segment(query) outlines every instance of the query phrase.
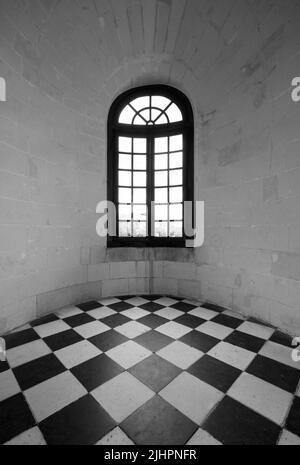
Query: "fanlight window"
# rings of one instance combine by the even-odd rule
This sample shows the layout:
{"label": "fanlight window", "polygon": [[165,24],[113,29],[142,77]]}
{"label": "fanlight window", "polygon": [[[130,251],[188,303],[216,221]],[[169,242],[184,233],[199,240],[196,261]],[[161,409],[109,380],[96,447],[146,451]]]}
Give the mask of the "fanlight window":
{"label": "fanlight window", "polygon": [[156,96],[145,96],[139,97],[131,101],[121,112],[119,119],[119,124],[138,125],[158,125],[179,122],[183,120],[182,114],[177,105],[168,98],[158,95]]}

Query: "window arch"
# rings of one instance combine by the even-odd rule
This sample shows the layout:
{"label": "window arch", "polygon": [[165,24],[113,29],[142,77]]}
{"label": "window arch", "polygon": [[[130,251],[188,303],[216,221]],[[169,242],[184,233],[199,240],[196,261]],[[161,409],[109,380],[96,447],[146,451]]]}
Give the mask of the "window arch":
{"label": "window arch", "polygon": [[116,207],[116,236],[108,236],[108,246],[114,247],[127,246],[139,247],[150,246],[159,246],[184,247],[186,238],[184,224],[184,201],[193,201],[194,141],[194,125],[192,108],[186,96],[176,89],[163,85],[153,85],[132,89],[119,96],[111,106],[108,119],[108,179],[107,188],[108,200],[112,201]]}

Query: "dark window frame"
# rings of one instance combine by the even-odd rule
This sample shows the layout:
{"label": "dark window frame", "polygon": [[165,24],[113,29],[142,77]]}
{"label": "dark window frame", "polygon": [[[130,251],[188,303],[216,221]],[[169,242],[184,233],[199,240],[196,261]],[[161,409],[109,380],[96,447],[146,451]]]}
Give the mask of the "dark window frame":
{"label": "dark window frame", "polygon": [[[155,137],[159,137],[170,136],[179,132],[183,134],[183,201],[190,201],[194,202],[194,119],[192,107],[187,97],[180,91],[172,87],[165,85],[151,85],[131,89],[120,95],[112,104],[109,112],[107,126],[107,200],[113,202],[117,207],[118,203],[118,136],[136,137],[141,136],[147,137],[147,143]],[[149,125],[141,126],[129,125],[118,123],[120,113],[127,104],[134,99],[146,95],[159,95],[164,96],[172,100],[178,106],[182,113],[184,120],[180,122],[157,125]],[[127,237],[111,236],[107,235],[107,247],[185,247],[187,237],[155,237],[151,236],[143,237]],[[154,172],[152,156],[147,156],[147,203],[149,208],[149,191],[152,201],[154,191],[153,180],[150,179]],[[118,211],[117,218],[116,224],[118,224]],[[153,155],[152,151],[149,152]]]}

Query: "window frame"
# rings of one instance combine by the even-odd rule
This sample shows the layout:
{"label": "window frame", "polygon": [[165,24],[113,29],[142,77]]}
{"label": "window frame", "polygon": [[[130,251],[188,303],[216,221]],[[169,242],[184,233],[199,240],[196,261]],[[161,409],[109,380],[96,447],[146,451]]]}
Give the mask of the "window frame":
{"label": "window frame", "polygon": [[[121,94],[112,104],[109,112],[107,124],[107,199],[118,206],[118,136],[137,137],[147,137],[147,144],[156,137],[172,136],[181,133],[183,137],[183,201],[189,201],[194,202],[194,120],[192,107],[187,97],[179,90],[166,85],[151,85],[131,89]],[[173,101],[178,106],[181,111],[183,116],[183,120],[179,122],[157,125],[130,125],[118,123],[121,112],[129,102],[136,98],[144,96],[145,95],[158,95],[166,97]],[[151,236],[143,237],[125,237],[113,236],[107,235],[107,247],[185,247],[186,240],[191,238],[185,237],[155,237]],[[154,157],[147,156],[147,193],[150,192],[153,200],[154,188],[153,182],[154,170]],[[118,224],[118,211],[117,214],[116,224]],[[148,209],[150,204],[147,197]],[[183,216],[183,226],[184,224],[184,214]],[[152,180],[148,181],[152,176]]]}

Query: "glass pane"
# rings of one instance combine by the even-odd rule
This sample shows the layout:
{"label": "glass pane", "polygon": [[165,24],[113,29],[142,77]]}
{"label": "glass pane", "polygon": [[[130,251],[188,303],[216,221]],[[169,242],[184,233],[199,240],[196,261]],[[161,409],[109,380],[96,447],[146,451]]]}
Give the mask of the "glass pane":
{"label": "glass pane", "polygon": [[147,203],[146,202],[146,189],[133,189],[133,203],[138,204],[138,203],[143,204]]}
{"label": "glass pane", "polygon": [[132,178],[132,173],[129,171],[119,171],[119,185],[122,186],[131,186]]}
{"label": "glass pane", "polygon": [[146,172],[134,172],[133,175],[133,186],[136,187],[142,187],[146,186]]}
{"label": "glass pane", "polygon": [[131,154],[132,148],[132,139],[127,137],[119,137],[119,151],[122,152],[130,152]]}
{"label": "glass pane", "polygon": [[167,237],[168,235],[168,223],[166,222],[155,222],[155,236],[158,237]]}
{"label": "glass pane", "polygon": [[163,137],[161,138],[155,138],[155,153],[163,153],[168,151],[168,139],[167,137]]}
{"label": "glass pane", "polygon": [[183,188],[181,187],[174,187],[176,188],[171,188],[169,189],[170,203],[176,203],[183,202]]}
{"label": "glass pane", "polygon": [[133,166],[134,170],[146,170],[147,167],[146,162],[147,164],[146,156],[142,155],[135,155],[134,157]]}
{"label": "glass pane", "polygon": [[155,123],[156,124],[167,124],[169,122],[165,114],[162,114],[157,120]]}
{"label": "glass pane", "polygon": [[141,117],[137,115],[134,119],[133,122],[134,125],[146,125],[146,124],[145,120],[141,118]]}
{"label": "glass pane", "polygon": [[131,222],[119,222],[119,236],[122,237],[130,237],[131,235]]}
{"label": "glass pane", "polygon": [[152,107],[155,107],[160,109],[163,110],[172,102],[167,98],[162,96],[152,96]]}
{"label": "glass pane", "polygon": [[124,124],[132,124],[132,121],[135,115],[135,113],[133,109],[129,106],[127,105],[123,110],[120,115],[119,119],[119,123]]}
{"label": "glass pane", "polygon": [[147,212],[146,205],[133,205],[133,219],[135,220],[142,221],[146,221],[147,219]]}
{"label": "glass pane", "polygon": [[183,219],[182,204],[173,204],[169,206],[169,219],[172,220],[181,220]]}
{"label": "glass pane", "polygon": [[170,146],[169,150],[172,151],[181,151],[183,148],[183,139],[182,135],[179,135],[175,136],[171,136],[170,139]]}
{"label": "glass pane", "polygon": [[149,96],[145,96],[137,98],[129,103],[138,111],[144,108],[146,108],[150,107],[150,100]]}
{"label": "glass pane", "polygon": [[136,237],[146,237],[147,235],[147,223],[145,222],[134,222],[133,225],[133,236]]}
{"label": "glass pane", "polygon": [[183,178],[182,173],[182,169],[178,170],[170,171],[170,185],[182,185]]}
{"label": "glass pane", "polygon": [[150,109],[145,109],[147,110],[142,110],[144,111],[140,112],[140,116],[144,118],[147,122],[150,120]]}
{"label": "glass pane", "polygon": [[131,203],[131,189],[125,188],[119,188],[119,193],[118,191],[119,196],[119,200],[121,200],[123,204],[124,203]]}
{"label": "glass pane", "polygon": [[119,154],[119,169],[123,169],[130,170],[131,168],[131,162],[132,156],[128,154]]}
{"label": "glass pane", "polygon": [[131,205],[119,205],[119,220],[130,220],[131,218]]}
{"label": "glass pane", "polygon": [[156,205],[154,206],[155,214],[155,221],[162,220],[167,220],[168,218],[168,205]]}
{"label": "glass pane", "polygon": [[159,187],[160,186],[167,186],[168,184],[168,171],[157,171],[159,172],[155,172],[155,186]]}
{"label": "glass pane", "polygon": [[173,122],[182,121],[182,114],[178,107],[178,106],[173,103],[172,104],[166,111],[167,114],[171,123]]}
{"label": "glass pane", "polygon": [[181,152],[177,152],[175,153],[171,153],[170,155],[169,162],[169,166],[171,169],[174,168],[181,168],[183,165],[183,153]]}
{"label": "glass pane", "polygon": [[168,203],[168,189],[166,188],[157,188],[159,189],[155,189],[155,203]]}
{"label": "glass pane", "polygon": [[170,222],[169,225],[169,236],[172,237],[182,237],[183,235],[183,224],[180,220],[180,222]]}
{"label": "glass pane", "polygon": [[161,155],[155,155],[155,170],[163,170],[168,169],[168,156],[167,154],[163,154]]}
{"label": "glass pane", "polygon": [[151,118],[153,122],[161,113],[161,111],[160,110],[152,109],[151,110]]}
{"label": "glass pane", "polygon": [[133,139],[133,152],[136,153],[146,154],[147,143],[147,139],[145,138],[137,138]]}

